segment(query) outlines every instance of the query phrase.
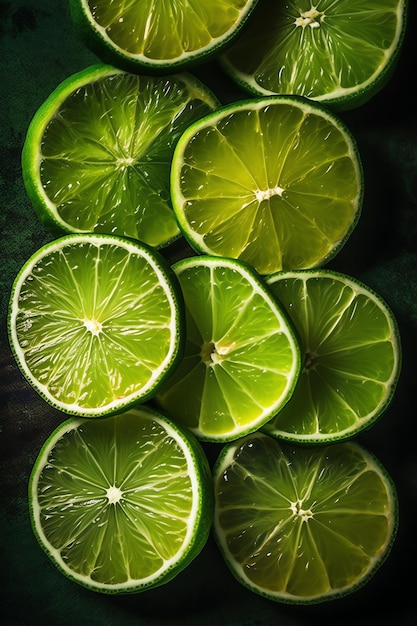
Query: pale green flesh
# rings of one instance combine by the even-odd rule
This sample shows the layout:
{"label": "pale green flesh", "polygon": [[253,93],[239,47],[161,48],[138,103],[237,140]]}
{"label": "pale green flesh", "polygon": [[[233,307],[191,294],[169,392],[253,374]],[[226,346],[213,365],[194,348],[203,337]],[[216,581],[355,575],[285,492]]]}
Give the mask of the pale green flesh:
{"label": "pale green flesh", "polygon": [[215,471],[215,496],[216,500],[215,529],[227,562],[238,578],[251,588],[276,600],[295,602],[322,600],[328,596],[343,594],[367,578],[387,553],[394,533],[396,500],[391,482],[373,459],[355,444],[335,444],[309,449],[281,444],[269,437],[258,433],[232,444]]}
{"label": "pale green flesh", "polygon": [[176,355],[178,314],[171,286],[152,258],[136,249],[110,243],[102,237],[92,241],[72,241],[79,235],[73,235],[38,259],[21,278],[19,290],[14,296],[15,328],[15,348],[19,359],[36,388],[49,400],[67,412],[91,414],[110,411],[150,392],[161,378]]}
{"label": "pale green flesh", "polygon": [[351,97],[361,90],[369,89],[390,62],[396,53],[402,33],[404,17],[404,0],[362,0],[355,2],[348,0],[319,0],[313,4],[310,0],[291,0],[277,7],[275,0],[262,0],[254,13],[246,31],[224,54],[225,67],[249,89],[262,94],[280,93],[301,95],[310,98],[329,102]]}
{"label": "pale green flesh", "polygon": [[282,269],[296,269],[316,266],[335,253],[352,229],[360,209],[362,177],[360,164],[351,140],[334,119],[300,101],[276,98],[272,100],[238,106],[195,124],[181,141],[175,156],[172,175],[174,208],[181,228],[194,247],[204,252],[236,258],[249,263],[261,274],[269,274]]}
{"label": "pale green flesh", "polygon": [[78,421],[57,439],[35,469],[32,497],[32,512],[39,537],[52,557],[67,573],[92,586],[118,586],[149,583],[171,567],[189,547],[191,526],[195,523],[197,494],[189,473],[194,470],[190,465],[189,457],[179,436],[175,437],[161,421],[137,412],[132,412],[98,421]]}
{"label": "pale green flesh", "polygon": [[345,277],[327,271],[319,272],[279,273],[268,278],[269,286],[282,304],[296,328],[304,357],[304,366],[296,388],[289,402],[265,427],[267,432],[288,438],[308,441],[346,438],[371,423],[387,406],[392,396],[399,370],[399,347],[395,320],[383,301],[364,288]]}
{"label": "pale green flesh", "polygon": [[199,0],[188,0],[184,3],[176,0],[133,0],[129,2],[118,0],[83,0],[83,4],[87,7],[92,19],[102,31],[102,35],[129,56],[158,61],[175,60],[214,46],[232,34],[238,27],[254,3],[254,0],[211,0],[203,3]]}
{"label": "pale green flesh", "polygon": [[96,80],[84,83],[67,96],[45,128],[41,141],[40,180],[47,198],[47,207],[65,227],[70,230],[117,234],[135,238],[155,247],[161,247],[180,235],[171,206],[169,176],[172,154],[178,138],[188,125],[214,108],[216,103],[195,83],[178,77],[162,78],[142,77],[116,71],[108,71]]}
{"label": "pale green flesh", "polygon": [[179,423],[189,428],[200,438],[212,441],[233,439],[262,425],[274,413],[274,407],[281,407],[292,391],[299,369],[298,347],[285,319],[265,294],[262,287],[256,286],[238,266],[220,261],[208,262],[180,263],[174,266],[183,292],[186,311],[186,343],[184,356],[176,369],[158,391],[157,398],[163,408]]}

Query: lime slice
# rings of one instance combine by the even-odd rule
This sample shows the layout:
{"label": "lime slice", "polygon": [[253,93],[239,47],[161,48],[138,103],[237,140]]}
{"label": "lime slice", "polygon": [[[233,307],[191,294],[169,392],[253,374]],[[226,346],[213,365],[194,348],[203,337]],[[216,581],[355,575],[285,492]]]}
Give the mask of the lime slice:
{"label": "lime slice", "polygon": [[362,585],[372,576],[388,555],[396,534],[398,515],[397,493],[391,479],[379,461],[356,443],[348,442],[310,448],[283,444],[263,433],[256,433],[224,446],[213,469],[215,484],[215,507],[214,534],[224,558],[237,580],[254,592],[278,602],[305,604],[324,602],[350,593]]}
{"label": "lime slice", "polygon": [[178,296],[175,277],[158,254],[140,243],[108,235],[72,234],[41,247],[23,266],[13,284],[8,319],[10,343],[18,365],[29,382],[45,400],[63,412],[77,416],[94,417],[119,411],[133,403],[150,397],[178,360],[181,347],[182,302]]}
{"label": "lime slice", "polygon": [[71,15],[76,29],[83,42],[101,59],[111,64],[131,71],[166,72],[204,61],[223,50],[238,33],[256,4],[258,0],[212,0],[205,2],[198,0],[128,0],[70,0]]}
{"label": "lime slice", "polygon": [[325,103],[338,110],[346,110],[360,106],[381,90],[391,76],[402,46],[407,20],[407,0],[319,0],[313,4],[310,0],[291,0],[277,4],[276,0],[260,0],[246,29],[222,56],[222,66],[238,84],[250,92],[260,95],[285,94],[297,94]]}
{"label": "lime slice", "polygon": [[70,232],[93,232],[114,234],[138,239],[156,248],[165,246],[180,235],[171,204],[169,175],[173,150],[180,135],[189,124],[218,106],[217,98],[197,79],[186,74],[158,78],[137,76],[105,65],[94,65],[69,77],[55,89],[37,111],[29,127],[23,148],[22,161],[23,176],[27,192],[39,217],[50,230],[61,235]]}
{"label": "lime slice", "polygon": [[71,419],[60,425],[43,445],[32,470],[29,486],[30,513],[33,530],[42,548],[63,574],[79,584],[96,591],[110,593],[138,592],[165,584],[186,567],[201,552],[211,528],[213,503],[211,475],[205,455],[197,441],[157,412],[143,407],[101,420]]}
{"label": "lime slice", "polygon": [[171,176],[171,192],[173,205],[180,227],[191,246],[199,252],[240,259],[250,264],[261,274],[269,274],[284,269],[302,269],[319,265],[334,256],[346,240],[356,223],[362,205],[363,189],[363,171],[354,138],[337,117],[315,103],[296,97],[272,97],[241,101],[223,107],[192,124],[182,135],[174,152]]}
{"label": "lime slice", "polygon": [[231,440],[255,430],[267,422],[287,401],[293,391],[300,369],[300,357],[299,348],[292,329],[278,304],[252,269],[232,259],[206,256],[183,259],[173,266],[182,290],[186,314],[186,343],[182,360],[158,391],[155,401],[179,424],[190,429],[201,440],[216,442]]}
{"label": "lime slice", "polygon": [[288,403],[265,427],[268,433],[286,439],[302,442],[328,442],[349,437],[370,426],[387,408],[393,396],[400,370],[401,358],[401,347],[398,327],[394,315],[382,298],[367,286],[355,279],[333,271],[318,270],[278,273],[267,278],[268,285],[281,303],[296,329],[304,358],[304,366],[293,395]]}

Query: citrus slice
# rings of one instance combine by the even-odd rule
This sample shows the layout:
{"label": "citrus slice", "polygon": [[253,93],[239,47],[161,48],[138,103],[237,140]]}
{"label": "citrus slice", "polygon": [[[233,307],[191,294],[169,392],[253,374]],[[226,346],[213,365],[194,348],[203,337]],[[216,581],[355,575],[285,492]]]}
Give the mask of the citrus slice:
{"label": "citrus slice", "polygon": [[98,57],[107,62],[131,71],[147,71],[151,72],[166,71],[208,60],[228,45],[241,29],[258,0],[212,0],[205,2],[198,0],[144,0],[97,0],[70,0],[70,6],[72,19],[81,39]]}
{"label": "citrus slice", "polygon": [[218,442],[231,440],[255,430],[267,422],[287,401],[292,392],[300,370],[300,352],[293,331],[281,309],[254,271],[233,259],[205,256],[184,259],[172,265],[181,287],[185,305],[186,325],[186,342],[183,356],[179,364],[158,391],[156,400],[166,413],[182,426],[189,428],[200,440]]}
{"label": "citrus slice", "polygon": [[298,604],[309,604],[327,601],[351,593],[367,581],[388,556],[396,533],[398,517],[398,502],[394,484],[380,461],[356,443],[347,442],[309,448],[281,443],[266,434],[258,432],[224,446],[213,469],[215,488],[214,534],[227,565],[238,581],[254,592],[274,601]]}
{"label": "citrus slice", "polygon": [[174,147],[183,130],[193,121],[217,107],[217,99],[198,79],[186,74],[163,77],[138,76],[104,65],[94,65],[69,77],[56,88],[36,112],[29,126],[23,148],[22,161],[23,178],[27,192],[39,217],[48,228],[60,235],[72,232],[94,232],[114,234],[138,239],[156,248],[162,247],[179,237],[180,233],[171,207],[169,174]]}
{"label": "citrus slice", "polygon": [[50,436],[43,446],[34,464],[29,483],[29,502],[32,528],[41,546],[60,571],[72,580],[92,590],[105,593],[122,593],[143,591],[166,583],[186,567],[201,552],[211,528],[213,503],[211,474],[205,454],[196,440],[160,414],[143,406],[102,420],[71,419],[61,424]]}
{"label": "citrus slice", "polygon": [[237,83],[250,92],[260,95],[285,94],[297,94],[325,103],[338,110],[346,110],[360,106],[381,90],[391,76],[402,47],[407,20],[407,0],[370,0],[354,2],[350,0],[319,0],[314,3],[309,0],[292,0],[278,4],[273,0],[261,0],[244,32],[222,56],[222,66]]}
{"label": "citrus slice", "polygon": [[182,304],[174,276],[159,254],[139,243],[110,235],[75,234],[65,236],[43,246],[25,263],[15,280],[12,288],[8,321],[10,342],[17,364],[31,385],[45,400],[63,412],[77,416],[94,417],[110,414],[151,396],[178,359],[182,345]]}
{"label": "citrus slice", "polygon": [[223,107],[197,121],[185,130],[174,151],[171,175],[171,193],[174,210],[181,229],[192,247],[199,252],[235,258],[249,263],[261,274],[269,274],[284,269],[300,269],[317,266],[334,256],[347,239],[359,216],[363,194],[363,171],[355,140],[339,119],[316,103],[297,97],[272,97],[240,101]]}
{"label": "citrus slice", "polygon": [[376,293],[358,280],[333,271],[319,269],[294,272],[282,272],[268,277],[267,283],[281,303],[296,329],[304,359],[303,368],[295,390],[289,402],[265,427],[267,432],[285,439],[301,442],[324,442],[347,438],[371,426],[389,406],[395,390],[401,363],[401,349],[399,331],[395,317],[385,301]]}

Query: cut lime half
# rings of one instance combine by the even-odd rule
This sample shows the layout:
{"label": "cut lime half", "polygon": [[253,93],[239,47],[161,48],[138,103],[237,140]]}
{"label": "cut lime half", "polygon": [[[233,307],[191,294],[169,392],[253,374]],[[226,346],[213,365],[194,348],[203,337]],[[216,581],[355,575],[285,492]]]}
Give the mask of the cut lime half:
{"label": "cut lime half", "polygon": [[288,403],[265,427],[267,432],[285,439],[306,443],[325,442],[348,438],[371,426],[389,406],[395,390],[401,366],[401,346],[398,326],[393,313],[381,296],[356,279],[330,270],[319,269],[307,271],[277,273],[267,278],[267,283],[284,308],[295,327],[299,338],[303,357],[303,368],[293,395]]}
{"label": "cut lime half", "polygon": [[221,108],[192,124],[182,135],[174,152],[171,175],[171,191],[173,206],[181,229],[191,246],[199,252],[235,258],[250,264],[261,274],[269,274],[283,269],[292,270],[318,266],[334,256],[349,236],[357,221],[362,204],[363,190],[363,172],[355,140],[342,122],[321,106],[302,98],[277,96],[236,102]]}
{"label": "cut lime half", "polygon": [[140,243],[108,235],[74,234],[63,237],[43,246],[25,263],[14,282],[10,299],[9,322],[10,343],[18,365],[29,382],[46,401],[65,413],[88,417],[107,415],[150,397],[178,360],[182,344],[182,302],[174,276],[165,262],[157,253]]}
{"label": "cut lime half", "polygon": [[237,580],[252,591],[276,602],[306,604],[325,602],[351,593],[368,581],[388,556],[395,537],[398,519],[398,503],[395,487],[386,470],[376,458],[356,443],[348,442],[310,448],[281,443],[264,433],[256,433],[224,446],[213,469],[215,485],[215,505],[214,534],[225,560]]}
{"label": "cut lime half", "polygon": [[181,235],[171,206],[169,177],[173,150],[180,135],[192,122],[218,107],[218,100],[199,80],[188,74],[174,75],[167,77],[138,76],[104,65],[94,65],[67,78],[53,91],[36,112],[29,126],[23,147],[22,162],[23,178],[28,195],[40,219],[53,233],[86,232],[108,233],[138,239],[156,248],[164,247]]}
{"label": "cut lime half", "polygon": [[30,516],[34,533],[44,551],[61,572],[73,581],[94,591],[105,593],[140,592],[166,583],[184,569],[201,552],[211,528],[213,503],[211,475],[205,455],[195,439],[155,411],[143,407],[101,420],[71,419],[60,425],[43,445],[32,470],[29,487]]}
{"label": "cut lime half", "polygon": [[238,33],[256,5],[257,0],[212,0],[203,2],[196,0],[128,0],[70,0],[71,15],[80,38],[98,57],[108,63],[135,72],[167,72],[205,61],[225,48]]}
{"label": "cut lime half", "polygon": [[240,86],[257,95],[296,94],[322,102],[338,110],[351,109],[360,106],[381,90],[391,76],[402,47],[407,20],[407,0],[362,0],[353,2],[349,0],[294,0],[278,3],[274,0],[260,0],[245,31],[222,56],[222,66]]}
{"label": "cut lime half", "polygon": [[265,423],[289,400],[300,372],[300,354],[296,338],[286,316],[265,285],[251,268],[233,259],[204,256],[184,259],[172,265],[181,287],[185,304],[186,320],[186,342],[183,356],[178,366],[159,389],[156,400],[166,413],[183,426],[188,428],[201,440],[216,442],[229,441],[257,429]]}

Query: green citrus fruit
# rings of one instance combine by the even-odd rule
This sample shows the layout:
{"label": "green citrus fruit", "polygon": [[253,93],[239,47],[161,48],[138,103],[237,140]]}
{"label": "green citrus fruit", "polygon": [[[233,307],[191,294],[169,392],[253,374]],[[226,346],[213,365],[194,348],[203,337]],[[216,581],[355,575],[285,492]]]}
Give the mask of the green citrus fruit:
{"label": "green citrus fruit", "polygon": [[224,446],[213,469],[215,485],[215,507],[214,530],[216,539],[227,564],[239,582],[254,592],[274,601],[298,604],[319,603],[349,594],[362,585],[372,576],[388,555],[396,534],[398,515],[397,494],[392,480],[380,462],[357,443],[347,442],[312,448],[281,443],[266,434],[258,432]]}
{"label": "green citrus fruit", "polygon": [[199,554],[207,539],[211,527],[213,502],[211,476],[206,457],[195,438],[180,429],[162,415],[143,406],[102,420],[71,419],[61,424],[50,436],[41,449],[31,473],[29,488],[30,513],[33,530],[41,546],[60,571],[72,580],[92,590],[105,593],[122,593],[143,591],[166,583],[179,573]]}
{"label": "green citrus fruit", "polygon": [[166,413],[181,425],[190,429],[199,439],[209,441],[228,441],[255,430],[267,422],[288,400],[293,390],[300,371],[300,357],[298,344],[292,329],[280,307],[252,269],[233,259],[205,256],[184,259],[172,265],[182,289],[186,315],[186,342],[183,356],[179,364],[158,391],[156,400]]}
{"label": "green citrus fruit", "polygon": [[382,89],[391,76],[402,47],[407,20],[407,0],[319,0],[313,4],[310,0],[294,0],[278,3],[273,0],[260,0],[246,30],[222,56],[222,65],[238,84],[256,95],[297,94],[322,102],[338,110],[352,109],[361,105]]}
{"label": "green citrus fruit", "polygon": [[142,71],[154,73],[171,71],[205,61],[221,51],[230,43],[240,30],[256,4],[258,0],[212,0],[205,2],[198,0],[131,0],[127,2],[120,0],[70,0],[71,15],[80,38],[99,58],[111,64],[133,72]]}
{"label": "green citrus fruit", "polygon": [[150,397],[178,360],[182,344],[182,303],[173,273],[158,254],[140,243],[109,235],[73,234],[60,238],[40,248],[23,266],[13,284],[8,318],[10,343],[18,365],[29,382],[45,400],[63,412],[77,416],[96,417],[120,411],[134,403]]}
{"label": "green citrus fruit", "polygon": [[269,274],[281,270],[302,269],[319,265],[334,256],[347,239],[358,219],[363,198],[363,172],[355,140],[338,118],[318,104],[295,96],[278,96],[235,102],[203,117],[185,130],[174,151],[171,175],[171,191],[173,206],[180,228],[192,247],[199,252],[235,258],[250,264],[261,274]]}
{"label": "green citrus fruit", "polygon": [[86,232],[109,233],[138,239],[156,248],[162,247],[179,237],[180,233],[171,205],[169,176],[173,151],[178,138],[189,124],[217,107],[217,99],[199,80],[187,74],[160,77],[138,76],[104,65],[94,65],[71,76],[60,84],[43,103],[35,114],[29,126],[23,147],[22,160],[23,177],[27,192],[40,219],[53,233]]}
{"label": "green citrus fruit", "polygon": [[398,327],[395,317],[386,303],[378,294],[356,279],[333,271],[319,269],[306,271],[277,273],[267,278],[267,283],[281,303],[296,329],[303,356],[303,368],[293,395],[288,403],[266,426],[267,432],[285,439],[302,442],[324,442],[347,438],[371,426],[389,405],[394,393],[401,366],[401,347]]}

